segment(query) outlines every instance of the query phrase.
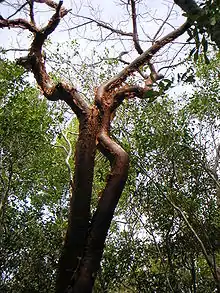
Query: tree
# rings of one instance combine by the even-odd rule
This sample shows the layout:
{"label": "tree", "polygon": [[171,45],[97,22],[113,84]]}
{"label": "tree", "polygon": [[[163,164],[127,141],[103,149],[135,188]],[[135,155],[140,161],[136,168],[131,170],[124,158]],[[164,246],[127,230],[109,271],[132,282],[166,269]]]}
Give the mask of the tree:
{"label": "tree", "polygon": [[192,21],[196,20],[198,27],[199,28],[203,30],[205,29],[210,34],[211,38],[215,43],[216,41],[216,45],[220,48],[220,25],[219,8],[220,4],[218,0],[214,1],[207,1],[207,3],[203,3],[203,8],[202,8],[193,0],[181,1],[183,0],[175,0],[174,2],[183,10]]}
{"label": "tree", "polygon": [[219,53],[217,58],[212,59],[209,65],[205,64],[203,58],[199,60],[197,69],[193,70],[193,74],[196,79],[193,93],[187,93],[174,102],[171,94],[158,99],[152,105],[142,100],[141,107],[132,104],[132,109],[137,115],[123,112],[124,116],[129,115],[129,126],[123,128],[124,122],[118,122],[122,129],[121,140],[129,134],[129,152],[132,158],[131,167],[128,183],[119,205],[108,239],[102,263],[102,270],[98,279],[99,288],[98,292],[119,292],[124,289],[130,292],[182,292],[217,292],[219,280],[218,274],[219,268],[219,230],[218,180],[219,106],[219,84],[218,80],[219,58]]}
{"label": "tree", "polygon": [[[0,28],[20,28],[29,31],[32,35],[32,40],[26,57],[20,57],[16,62],[33,73],[36,81],[45,97],[51,101],[63,100],[76,115],[79,122],[79,134],[75,152],[75,163],[73,180],[70,180],[71,194],[67,233],[59,262],[56,286],[56,293],[73,292],[91,292],[96,278],[103,252],[105,240],[118,202],[127,180],[129,165],[129,155],[110,135],[111,123],[115,113],[123,101],[135,98],[153,100],[170,86],[170,81],[158,82],[164,77],[155,69],[154,62],[159,51],[188,31],[190,35],[191,27],[206,27],[207,23],[200,22],[190,15],[185,23],[162,37],[158,38],[163,27],[168,23],[166,18],[155,35],[151,39],[152,45],[144,51],[138,35],[138,17],[137,8],[140,2],[132,0],[123,4],[130,13],[132,28],[132,32],[125,32],[101,21],[87,17],[84,26],[92,22],[118,36],[125,36],[131,38],[136,51],[139,55],[130,62],[124,61],[126,65],[123,69],[95,89],[94,101],[89,104],[77,90],[74,86],[63,81],[55,83],[47,71],[45,56],[43,52],[43,47],[47,39],[56,29],[63,18],[72,12],[63,7],[63,2],[56,3],[51,0],[33,1],[26,2],[21,6],[15,6],[15,11],[7,17],[1,15]],[[106,184],[101,194],[95,212],[91,215],[91,198],[94,174],[95,157],[97,149],[110,161],[110,171],[106,180]],[[35,2],[45,4],[55,10],[55,12],[44,27],[38,26],[35,19]],[[206,52],[207,42],[200,43],[198,33],[205,33],[201,30],[189,36],[196,39],[197,56],[201,44]],[[188,7],[192,4],[197,10],[197,6],[194,1],[184,1],[186,8],[181,5],[182,1],[174,1],[188,14]],[[135,76],[137,72],[142,78],[143,86],[137,85]],[[207,31],[218,46],[218,35],[213,35],[213,31]],[[205,15],[209,12],[209,0],[202,9]],[[215,16],[216,21],[214,25],[219,22],[219,9]],[[159,88],[156,92],[152,86],[155,82]],[[149,69],[148,75],[143,71],[148,67]],[[118,57],[119,61],[125,52]],[[20,13],[21,17],[15,18]]]}
{"label": "tree", "polygon": [[0,231],[1,236],[0,243],[0,277],[0,292],[50,292],[54,287],[54,272],[56,268],[62,242],[63,227],[66,225],[62,215],[67,215],[67,201],[65,197],[69,190],[69,176],[64,162],[65,154],[61,148],[55,147],[53,141],[57,140],[57,145],[64,145],[63,141],[57,138],[57,119],[61,115],[59,111],[50,107],[44,99],[39,99],[39,90],[30,85],[27,81],[27,76],[22,68],[17,66],[13,63],[5,60],[0,60],[0,81],[1,85],[0,100],[0,151],[1,155],[0,164]]}

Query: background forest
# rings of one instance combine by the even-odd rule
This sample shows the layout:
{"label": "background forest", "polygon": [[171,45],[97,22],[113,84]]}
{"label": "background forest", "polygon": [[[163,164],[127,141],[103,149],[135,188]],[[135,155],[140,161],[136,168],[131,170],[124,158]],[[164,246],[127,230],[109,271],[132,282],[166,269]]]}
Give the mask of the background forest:
{"label": "background forest", "polygon": [[[128,99],[120,106],[112,122],[111,136],[126,150],[130,158],[130,168],[127,182],[116,209],[107,237],[103,256],[94,286],[93,293],[113,293],[178,292],[207,293],[220,292],[220,191],[219,170],[220,148],[219,134],[220,116],[220,55],[216,46],[207,38],[202,37],[194,30],[189,35],[191,43],[184,52],[184,58],[174,66],[169,66],[167,75],[148,91],[144,99]],[[0,274],[0,293],[42,293],[55,292],[56,272],[68,223],[68,211],[74,165],[74,151],[79,130],[78,120],[69,110],[63,101],[53,102],[47,100],[24,68],[20,66],[7,55],[8,51],[2,48],[0,62]],[[112,48],[104,47],[101,53],[93,50],[93,60],[84,59],[78,42],[74,39],[53,47],[49,40],[45,47],[50,66],[49,74],[54,81],[78,79],[80,91],[88,101],[92,101],[92,93],[95,87],[121,70],[120,58],[112,57]],[[109,161],[98,151],[95,158],[95,168],[91,204],[91,213],[93,213],[101,197],[109,171]],[[81,57],[82,63],[72,69],[71,56]],[[134,76],[130,76],[128,83],[141,82]],[[63,52],[68,49],[70,56],[66,59]]]}

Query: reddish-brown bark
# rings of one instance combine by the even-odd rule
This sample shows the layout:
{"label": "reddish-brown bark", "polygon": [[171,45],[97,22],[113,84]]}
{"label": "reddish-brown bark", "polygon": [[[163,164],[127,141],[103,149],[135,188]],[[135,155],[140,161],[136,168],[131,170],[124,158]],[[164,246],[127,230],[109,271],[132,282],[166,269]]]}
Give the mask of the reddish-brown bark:
{"label": "reddish-brown bark", "polygon": [[[28,56],[21,59],[17,62],[32,71],[39,86],[47,99],[55,101],[61,99],[65,101],[77,116],[79,123],[79,135],[76,147],[74,177],[72,185],[72,193],[71,197],[67,232],[59,263],[56,286],[56,293],[91,293],[102,256],[105,240],[118,202],[125,185],[128,173],[129,161],[128,154],[114,141],[110,137],[110,126],[112,113],[116,110],[125,98],[143,97],[146,91],[153,82],[161,78],[153,69],[152,74],[147,80],[147,87],[131,86],[122,85],[129,75],[138,70],[140,66],[149,63],[155,53],[182,34],[188,29],[189,24],[187,23],[152,45],[147,51],[143,52],[138,41],[136,22],[135,4],[133,7],[133,34],[129,33],[132,37],[139,56],[117,75],[99,87],[95,96],[94,103],[91,107],[86,103],[76,89],[64,83],[55,84],[47,73],[42,52],[42,47],[49,34],[55,30],[60,20],[67,12],[62,6],[61,0],[58,4],[50,0],[46,0],[46,4],[56,9],[55,13],[43,29],[38,29],[35,24],[33,10],[31,10],[31,22],[19,19],[12,20],[0,18],[0,28],[7,27],[21,27],[29,30],[35,35]],[[111,169],[95,213],[91,216],[90,206],[96,149],[100,151],[109,159]]]}
{"label": "reddish-brown bark", "polygon": [[66,237],[59,264],[57,280],[57,292],[65,292],[65,288],[69,285],[73,275],[76,272],[83,254],[84,247],[86,242],[90,218],[90,202],[91,198],[93,177],[95,153],[96,149],[96,138],[99,127],[98,122],[98,112],[95,107],[80,117],[79,136],[76,147],[75,158],[75,170],[72,189],[72,194],[70,202],[70,208],[68,226]]}

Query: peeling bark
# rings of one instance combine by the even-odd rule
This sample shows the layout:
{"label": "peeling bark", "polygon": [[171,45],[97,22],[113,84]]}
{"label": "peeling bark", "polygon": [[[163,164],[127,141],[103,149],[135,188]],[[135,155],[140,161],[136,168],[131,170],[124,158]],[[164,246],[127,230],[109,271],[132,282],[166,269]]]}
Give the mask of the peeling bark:
{"label": "peeling bark", "polygon": [[[33,41],[27,57],[18,59],[18,63],[32,72],[45,97],[49,100],[56,101],[60,99],[65,101],[76,115],[79,121],[79,134],[75,154],[75,167],[70,204],[67,233],[59,262],[56,286],[56,293],[91,293],[100,264],[103,252],[106,237],[117,205],[127,180],[129,165],[129,158],[125,150],[110,137],[110,126],[112,113],[119,107],[125,98],[143,98],[147,90],[151,89],[152,84],[161,77],[150,62],[152,58],[160,49],[180,36],[190,27],[189,21],[184,24],[153,44],[149,49],[143,52],[139,44],[136,17],[135,1],[131,2],[132,7],[133,33],[128,33],[124,35],[133,37],[133,41],[136,49],[140,55],[129,64],[117,75],[100,86],[96,93],[93,106],[89,106],[74,87],[70,86],[63,82],[55,84],[47,73],[42,52],[42,47],[46,39],[56,28],[60,21],[68,12],[62,5],[62,1],[57,4],[51,0],[47,0],[43,3],[57,10],[44,28],[37,28],[34,20],[33,5],[30,5],[30,22],[19,19],[12,20],[0,18],[0,28],[7,27],[20,27],[33,33]],[[93,216],[90,215],[90,207],[96,150],[98,149],[109,160],[111,169],[106,181],[106,185]],[[146,77],[146,85],[142,87],[134,85],[130,86],[124,85],[124,81],[141,67],[148,64],[152,74]],[[97,24],[115,33],[123,35],[122,31],[113,29],[103,23],[98,22]]]}
{"label": "peeling bark", "polygon": [[96,146],[96,139],[98,127],[97,111],[94,107],[90,112],[90,116],[86,115],[80,121],[78,143],[77,141],[75,156],[75,172],[73,180],[72,195],[70,202],[70,209],[68,223],[68,228],[63,249],[58,268],[57,285],[56,292],[65,292],[65,290],[69,285],[73,275],[79,265],[80,264],[87,236],[90,217],[90,203],[91,199],[94,165]]}

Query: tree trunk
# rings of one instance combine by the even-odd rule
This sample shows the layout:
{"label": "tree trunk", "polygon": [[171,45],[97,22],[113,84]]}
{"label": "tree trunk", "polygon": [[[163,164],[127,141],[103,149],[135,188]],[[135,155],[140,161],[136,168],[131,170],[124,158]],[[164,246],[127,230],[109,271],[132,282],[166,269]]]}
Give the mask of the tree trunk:
{"label": "tree trunk", "polygon": [[72,187],[72,196],[70,200],[70,207],[68,223],[68,228],[63,249],[61,255],[58,267],[58,271],[56,287],[56,293],[64,293],[70,282],[73,275],[80,263],[86,241],[88,231],[90,216],[90,204],[91,198],[95,156],[96,146],[96,140],[98,128],[97,110],[93,109],[89,110],[89,114],[83,115],[79,120],[80,123],[79,128],[79,137],[76,145],[75,158],[75,170]]}
{"label": "tree trunk", "polygon": [[[111,112],[109,104],[105,112],[101,111],[95,106],[89,111],[89,115],[84,115],[79,119],[80,123],[79,136],[76,148],[75,159],[75,171],[74,180],[72,188],[72,196],[70,204],[70,209],[68,227],[64,246],[59,263],[56,287],[56,293],[62,293],[66,292],[73,293],[88,293],[92,292],[95,280],[102,256],[106,237],[119,199],[125,185],[127,179],[129,162],[128,155],[120,146],[109,137],[109,132]],[[111,170],[108,176],[106,186],[99,201],[97,208],[92,218],[90,216],[90,206],[94,168],[94,163],[96,147],[110,160]]]}

